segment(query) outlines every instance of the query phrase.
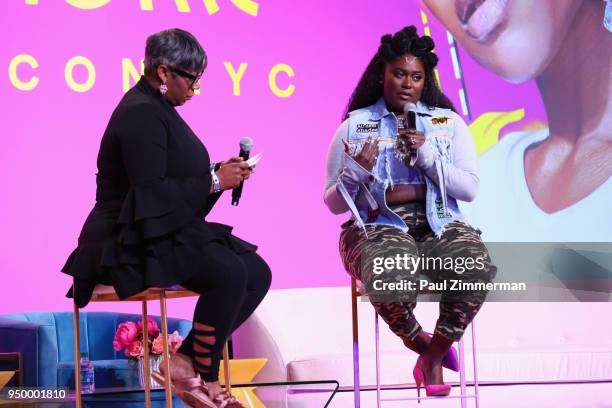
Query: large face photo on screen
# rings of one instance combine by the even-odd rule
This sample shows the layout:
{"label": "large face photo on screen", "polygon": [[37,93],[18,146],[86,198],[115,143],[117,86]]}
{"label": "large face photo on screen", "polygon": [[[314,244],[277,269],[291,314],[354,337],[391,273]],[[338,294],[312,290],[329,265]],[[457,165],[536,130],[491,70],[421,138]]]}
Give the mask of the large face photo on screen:
{"label": "large face photo on screen", "polygon": [[[4,97],[4,147],[0,150],[3,196],[0,202],[0,219],[5,231],[0,267],[4,271],[28,271],[7,274],[6,289],[35,278],[46,285],[31,287],[32,297],[41,309],[53,305],[47,291],[64,292],[70,281],[58,273],[75,242],[83,222],[95,201],[96,156],[104,129],[116,103],[140,79],[145,38],[154,32],[173,27],[185,28],[199,38],[209,58],[199,91],[179,110],[216,162],[237,154],[239,139],[248,136],[254,140],[253,154],[263,153],[256,173],[245,187],[239,208],[230,206],[228,197],[222,198],[208,219],[235,225],[237,234],[256,243],[274,271],[272,289],[341,286],[348,282],[337,252],[339,227],[350,215],[332,215],[322,201],[327,149],[358,80],[378,47],[380,36],[412,24],[434,39],[440,61],[435,71],[436,80],[470,128],[479,157],[480,188],[475,202],[459,203],[470,221],[483,230],[483,239],[491,241],[610,241],[612,221],[605,215],[612,198],[610,177],[609,106],[612,35],[603,25],[605,3],[598,1],[391,1],[373,5],[361,0],[348,7],[341,2],[171,1],[46,1],[14,0],[3,6],[2,29],[9,39],[0,52],[0,63],[4,68],[0,89]],[[13,310],[38,306],[8,291],[6,304]]]}
{"label": "large face photo on screen", "polygon": [[473,221],[484,227],[484,237],[494,241],[609,241],[612,237],[611,220],[603,215],[612,201],[610,125],[612,114],[608,101],[612,88],[612,35],[605,26],[604,15],[610,3],[595,1],[452,1],[426,0],[426,5],[458,42],[467,55],[495,75],[512,83],[535,81],[538,93],[522,92],[509,97],[496,91],[495,86],[489,87],[479,78],[466,76],[468,96],[484,86],[497,99],[512,100],[522,116],[529,116],[532,102],[541,99],[545,112],[537,121],[527,122],[510,132],[501,132],[498,139],[488,142],[480,160],[481,191],[475,202],[467,207]]}

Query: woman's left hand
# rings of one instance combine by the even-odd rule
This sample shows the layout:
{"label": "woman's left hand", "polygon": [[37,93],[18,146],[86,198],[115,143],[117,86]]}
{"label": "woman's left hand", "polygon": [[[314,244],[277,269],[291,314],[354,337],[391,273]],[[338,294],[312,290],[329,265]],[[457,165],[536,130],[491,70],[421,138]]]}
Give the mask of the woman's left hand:
{"label": "woman's left hand", "polygon": [[405,146],[407,146],[407,150],[415,150],[419,148],[424,144],[425,140],[425,136],[423,132],[418,131],[411,129],[406,132],[402,132],[399,136],[400,145],[403,141]]}
{"label": "woman's left hand", "polygon": [[[244,161],[242,157],[237,156],[233,156],[228,159],[228,160],[221,162],[221,168],[227,165],[243,162]],[[251,174],[255,171],[253,170],[255,166],[252,167],[248,167],[246,170],[245,169],[243,174],[244,180],[245,180],[249,179]]]}

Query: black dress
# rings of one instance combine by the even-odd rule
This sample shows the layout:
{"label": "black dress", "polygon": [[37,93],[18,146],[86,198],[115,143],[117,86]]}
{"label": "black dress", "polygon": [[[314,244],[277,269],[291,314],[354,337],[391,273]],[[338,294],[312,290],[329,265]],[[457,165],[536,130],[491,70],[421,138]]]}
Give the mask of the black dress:
{"label": "black dress", "polygon": [[[86,220],[78,240],[78,246],[71,254],[61,271],[76,278],[76,304],[81,308],[89,302],[93,289],[97,283],[113,285],[120,299],[126,298],[151,287],[167,287],[186,281],[195,274],[206,273],[195,260],[206,250],[206,244],[213,241],[222,243],[238,254],[255,251],[255,246],[232,235],[231,227],[203,220],[221,194],[209,194],[211,184],[210,161],[206,148],[179,115],[145,79],[141,78],[137,84],[127,92],[112,114],[102,139],[97,161],[97,178],[96,203]],[[67,296],[72,297],[72,287]]]}

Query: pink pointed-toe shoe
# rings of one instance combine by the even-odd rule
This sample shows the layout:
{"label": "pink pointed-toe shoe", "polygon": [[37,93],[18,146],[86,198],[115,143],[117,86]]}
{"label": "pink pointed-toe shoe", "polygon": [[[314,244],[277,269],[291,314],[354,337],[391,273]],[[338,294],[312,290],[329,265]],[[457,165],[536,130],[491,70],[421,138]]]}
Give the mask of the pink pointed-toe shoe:
{"label": "pink pointed-toe shoe", "polygon": [[445,356],[442,361],[442,366],[453,371],[458,372],[459,372],[459,364],[458,355],[456,350],[455,347],[451,347]]}
{"label": "pink pointed-toe shoe", "polygon": [[[442,366],[455,372],[459,372],[459,363],[457,351],[455,347],[451,347],[447,353],[444,357],[442,361]],[[423,332],[431,338],[434,334],[424,331]]]}
{"label": "pink pointed-toe shoe", "polygon": [[417,395],[419,399],[418,401],[420,404],[420,389],[423,384],[426,392],[426,396],[446,396],[450,394],[451,386],[447,384],[426,384],[426,377],[424,371],[417,364],[413,370],[413,374],[417,388]]}

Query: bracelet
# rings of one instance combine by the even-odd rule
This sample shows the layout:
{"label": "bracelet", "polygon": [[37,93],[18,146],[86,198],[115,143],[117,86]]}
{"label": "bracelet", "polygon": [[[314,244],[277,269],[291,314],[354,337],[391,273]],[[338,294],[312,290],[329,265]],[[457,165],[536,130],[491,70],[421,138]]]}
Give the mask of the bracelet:
{"label": "bracelet", "polygon": [[212,184],[214,194],[215,193],[219,193],[222,191],[220,181],[218,177],[215,172],[215,170],[213,167],[211,170]]}

